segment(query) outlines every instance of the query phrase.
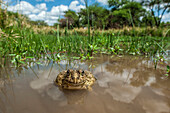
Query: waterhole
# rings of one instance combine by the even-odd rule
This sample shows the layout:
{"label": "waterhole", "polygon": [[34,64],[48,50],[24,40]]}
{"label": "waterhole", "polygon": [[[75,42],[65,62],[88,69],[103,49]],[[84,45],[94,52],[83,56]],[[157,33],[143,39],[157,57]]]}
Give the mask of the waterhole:
{"label": "waterhole", "polygon": [[[69,61],[65,60],[58,62],[42,62],[41,65],[32,63],[29,67],[25,67],[14,69],[5,69],[1,70],[0,89],[0,113],[170,113],[170,78],[164,75],[166,71],[165,70],[166,64],[159,64],[155,71],[154,65],[151,60],[141,57],[132,57],[130,56],[116,57],[104,55],[99,56],[93,59],[85,61]],[[84,90],[60,90],[54,83],[58,73],[67,69],[80,69],[87,70],[91,71],[93,75],[97,78],[97,80],[92,87],[92,91]]]}

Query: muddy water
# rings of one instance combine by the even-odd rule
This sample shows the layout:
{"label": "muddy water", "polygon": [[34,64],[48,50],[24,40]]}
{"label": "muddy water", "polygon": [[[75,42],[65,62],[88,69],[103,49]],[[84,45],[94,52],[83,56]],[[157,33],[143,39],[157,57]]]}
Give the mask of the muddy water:
{"label": "muddy water", "polygon": [[[44,63],[41,65],[33,65],[27,69],[24,68],[16,70],[9,70],[5,71],[11,79],[1,79],[0,84],[0,113],[170,113],[170,78],[164,76],[165,71],[162,70],[164,65],[160,65],[156,71],[154,68],[154,66],[151,61],[144,58],[134,57],[124,56],[126,57],[120,57],[100,56],[86,62],[76,61],[71,62],[67,61],[62,61],[58,63]],[[57,88],[53,83],[56,77],[59,72],[68,68],[77,69],[86,69],[91,71],[97,79],[97,80],[93,86],[93,90],[91,91],[82,90],[76,91],[72,91],[66,90],[62,91]],[[4,77],[6,75],[3,73]],[[2,71],[1,74],[2,77]]]}

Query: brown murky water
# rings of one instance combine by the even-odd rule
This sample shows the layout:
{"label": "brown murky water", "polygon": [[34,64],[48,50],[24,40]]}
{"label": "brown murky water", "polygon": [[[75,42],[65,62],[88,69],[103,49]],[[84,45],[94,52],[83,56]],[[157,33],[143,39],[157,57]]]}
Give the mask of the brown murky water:
{"label": "brown murky water", "polygon": [[[136,57],[121,57],[99,56],[94,59],[84,62],[76,61],[72,62],[66,61],[62,61],[58,63],[53,64],[52,62],[48,64],[38,65],[32,65],[32,67],[27,69],[23,68],[22,71],[10,70],[6,71],[12,79],[4,80],[1,79],[0,84],[0,113],[170,113],[170,78],[164,76],[165,71],[161,70],[162,66],[161,64],[156,71],[152,63],[152,62],[144,58]],[[53,83],[56,77],[59,72],[68,68],[79,69],[86,69],[91,71],[97,79],[96,83],[93,86],[93,90],[91,91],[82,90],[78,91],[60,91]]]}

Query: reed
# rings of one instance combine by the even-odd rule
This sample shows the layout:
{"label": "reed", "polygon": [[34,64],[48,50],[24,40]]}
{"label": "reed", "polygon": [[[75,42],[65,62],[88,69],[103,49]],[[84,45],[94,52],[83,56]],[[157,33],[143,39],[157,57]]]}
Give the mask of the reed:
{"label": "reed", "polygon": [[1,31],[0,49],[1,55],[1,62],[3,57],[12,57],[12,61],[16,63],[18,66],[18,63],[22,63],[22,64],[30,58],[34,58],[38,59],[46,56],[50,60],[55,60],[55,61],[60,59],[58,56],[68,58],[65,56],[75,56],[75,55],[80,58],[84,57],[87,58],[97,53],[116,54],[125,54],[138,55],[153,56],[157,54],[161,54],[165,53],[166,45],[168,45],[168,38],[156,37],[152,37],[148,36],[142,37],[120,36],[111,35],[107,36],[102,36],[102,34],[101,34],[97,36],[93,36],[92,44],[89,44],[88,37],[88,36],[71,35],[69,36],[61,36],[59,37],[54,35],[38,34],[34,33],[31,29],[27,29],[21,30],[18,29],[16,34],[11,31],[11,34],[8,30],[8,35]]}
{"label": "reed", "polygon": [[[88,23],[88,32],[81,31],[85,34],[80,34],[79,30],[75,28],[70,32],[67,27],[64,32],[57,26],[57,29],[50,27],[41,27],[39,28],[36,26],[32,28],[27,22],[23,15],[17,15],[19,19],[11,22],[12,18],[9,18],[7,13],[0,13],[0,16],[5,15],[8,17],[7,21],[11,21],[9,25],[8,22],[3,22],[4,27],[0,29],[0,67],[3,67],[8,64],[5,62],[9,61],[17,67],[27,65],[27,62],[40,59],[57,61],[70,58],[77,59],[87,59],[91,58],[96,54],[100,53],[109,54],[123,55],[127,54],[134,55],[151,56],[155,56],[159,54],[161,56],[164,54],[166,49],[169,49],[169,45],[170,39],[168,36],[169,30],[166,30],[165,36],[150,36],[146,34],[139,35],[139,33],[142,28],[126,28],[123,30],[114,31],[116,30],[105,31],[103,30],[93,30],[93,35],[91,34],[90,30],[90,26]],[[49,29],[50,33],[46,33],[43,31],[48,31]],[[86,2],[87,12],[88,13],[88,6]]]}

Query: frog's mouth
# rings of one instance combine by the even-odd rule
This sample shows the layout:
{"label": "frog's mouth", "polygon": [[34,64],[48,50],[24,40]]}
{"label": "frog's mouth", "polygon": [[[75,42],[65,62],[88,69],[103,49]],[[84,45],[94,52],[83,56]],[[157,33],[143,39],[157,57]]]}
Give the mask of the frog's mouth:
{"label": "frog's mouth", "polygon": [[71,82],[69,81],[65,81],[68,86],[79,87],[79,86],[83,86],[85,82],[86,81],[84,81],[77,83]]}

